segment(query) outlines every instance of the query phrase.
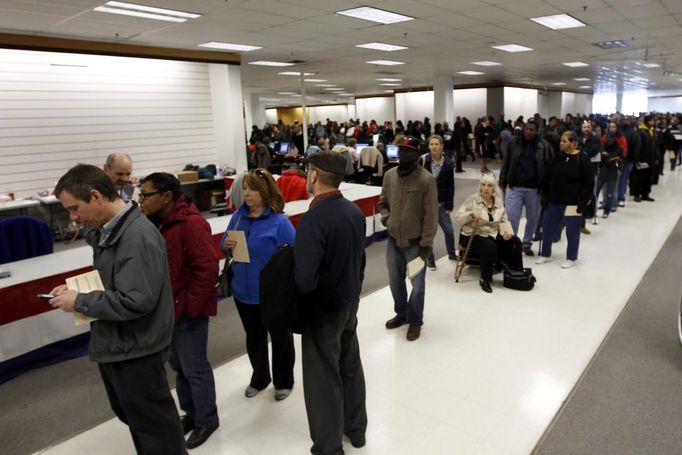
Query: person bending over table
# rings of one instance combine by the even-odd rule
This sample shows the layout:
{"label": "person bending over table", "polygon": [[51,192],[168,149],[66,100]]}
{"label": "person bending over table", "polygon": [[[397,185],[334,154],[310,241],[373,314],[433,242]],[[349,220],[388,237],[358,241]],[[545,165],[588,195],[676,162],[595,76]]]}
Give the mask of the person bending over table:
{"label": "person bending over table", "polygon": [[522,249],[521,242],[518,237],[508,232],[502,232],[500,228],[501,223],[508,222],[507,216],[494,176],[490,174],[485,174],[480,181],[478,192],[469,196],[458,210],[455,216],[456,221],[461,227],[459,242],[460,246],[465,249],[472,235],[473,237],[470,253],[480,257],[480,287],[484,292],[491,293],[492,289],[491,285],[494,265],[497,260],[502,261],[512,269],[519,270],[523,268],[521,253]]}

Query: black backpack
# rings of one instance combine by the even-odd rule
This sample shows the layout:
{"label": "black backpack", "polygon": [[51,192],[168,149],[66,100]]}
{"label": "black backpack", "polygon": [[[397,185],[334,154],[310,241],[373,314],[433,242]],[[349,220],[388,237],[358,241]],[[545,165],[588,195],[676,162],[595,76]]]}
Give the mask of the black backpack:
{"label": "black backpack", "polygon": [[263,326],[268,329],[288,328],[300,334],[299,311],[299,296],[294,277],[294,261],[293,246],[286,244],[278,246],[277,252],[269,260],[262,269],[260,273],[260,307]]}

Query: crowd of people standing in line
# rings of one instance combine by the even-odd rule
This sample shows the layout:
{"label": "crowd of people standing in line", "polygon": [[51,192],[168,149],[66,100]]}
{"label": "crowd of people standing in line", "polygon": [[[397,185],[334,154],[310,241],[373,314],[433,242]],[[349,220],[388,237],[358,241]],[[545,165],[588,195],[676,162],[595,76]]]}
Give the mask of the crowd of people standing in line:
{"label": "crowd of people standing in line", "polygon": [[[168,173],[153,173],[143,179],[139,188],[130,188],[131,159],[125,154],[112,154],[103,168],[77,164],[60,179],[54,192],[73,219],[92,226],[85,238],[94,251],[94,267],[100,273],[105,289],[84,294],[58,285],[49,304],[68,312],[76,311],[97,319],[91,325],[90,356],[97,363],[113,411],[129,427],[137,453],[181,454],[204,443],[219,426],[213,372],[207,358],[208,320],[216,314],[218,266],[209,225],[190,200],[181,194],[178,179]],[[344,198],[337,188],[349,175],[345,150],[328,151],[332,137],[316,136],[317,148],[306,157],[305,185],[315,198],[295,229],[283,212],[285,200],[271,173],[259,166],[236,178],[233,199],[240,199],[227,229],[244,231],[250,262],[234,262],[231,289],[246,335],[247,353],[253,370],[243,395],[254,398],[274,380],[276,402],[288,398],[294,386],[293,368],[295,357],[292,333],[289,329],[267,330],[260,319],[259,272],[281,244],[294,245],[295,278],[307,324],[302,333],[303,390],[314,454],[342,454],[344,434],[355,448],[364,446],[367,423],[364,377],[356,332],[358,307],[365,266],[365,216],[356,205]],[[568,243],[563,269],[572,268],[577,261],[581,234],[588,234],[585,219],[597,224],[599,208],[604,219],[625,205],[628,185],[634,202],[653,201],[651,190],[669,162],[671,172],[681,164],[682,138],[679,115],[550,118],[546,123],[538,114],[532,120],[480,119],[473,134],[483,174],[477,190],[456,210],[460,248],[468,246],[480,256],[480,288],[490,294],[497,260],[517,269],[523,267],[522,254],[534,257],[533,240],[543,239],[536,265],[550,261],[553,241],[565,226]],[[439,224],[444,233],[449,260],[458,258],[453,229],[454,175],[470,144],[443,123],[432,129],[428,120],[401,126],[352,123],[338,128],[351,148],[360,135],[370,133],[398,146],[398,164],[385,172],[378,209],[388,232],[386,260],[395,315],[384,324],[388,330],[407,325],[407,341],[420,339],[423,322],[427,269],[436,269],[433,242]],[[179,417],[164,372],[166,360],[176,374],[179,406],[185,415]],[[219,244],[228,258],[238,244],[227,231]],[[255,149],[271,141],[264,131],[254,129]],[[489,171],[485,159],[501,161],[499,181]],[[407,266],[419,257],[425,265],[408,277]],[[314,134],[337,134],[333,121],[329,128],[313,127]],[[523,210],[527,216],[522,239],[516,236]],[[272,370],[268,356],[267,336],[272,340]],[[286,129],[273,126],[268,135]],[[413,282],[409,296],[405,280]],[[596,207],[601,192],[602,207]]]}

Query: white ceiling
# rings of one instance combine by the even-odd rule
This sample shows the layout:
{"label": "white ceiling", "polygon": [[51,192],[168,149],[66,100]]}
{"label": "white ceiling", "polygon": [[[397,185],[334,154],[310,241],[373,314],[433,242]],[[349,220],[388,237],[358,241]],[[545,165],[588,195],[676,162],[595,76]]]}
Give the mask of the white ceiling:
{"label": "white ceiling", "polygon": [[[682,0],[365,0],[360,2],[343,0],[128,0],[141,4],[203,14],[200,18],[179,24],[92,11],[107,0],[0,0],[0,31],[5,32],[192,49],[202,42],[215,41],[261,46],[260,50],[242,53],[242,76],[244,92],[267,98],[269,106],[301,101],[277,92],[301,92],[299,78],[276,74],[284,70],[314,72],[313,78],[325,79],[356,96],[378,94],[393,87],[379,86],[378,77],[403,78],[399,90],[432,85],[434,75],[452,75],[455,85],[494,83],[499,82],[529,84],[542,88],[558,88],[552,83],[565,82],[561,89],[580,91],[579,86],[590,85],[593,91],[647,89],[682,93]],[[367,5],[415,17],[413,21],[384,25],[339,15],[335,11]],[[566,13],[586,23],[586,27],[554,31],[532,22],[529,17]],[[309,103],[341,102],[347,100],[306,82],[306,94],[311,96]],[[354,45],[375,41],[406,46],[407,50],[385,52],[358,48]],[[249,65],[249,61],[262,60],[290,61],[296,59],[306,63],[282,69]],[[532,52],[513,54],[493,49],[491,45],[516,43],[536,49]],[[602,50],[591,43],[621,39],[631,46],[625,49]],[[407,64],[392,67],[371,65],[364,62],[378,59],[400,60]],[[469,63],[478,60],[499,61],[503,66],[483,67]],[[561,63],[572,61],[584,61],[591,66],[570,69]],[[465,76],[455,72],[466,70],[483,71],[485,75]],[[645,68],[642,63],[660,63],[660,68]],[[579,77],[591,78],[588,82],[574,81]]]}

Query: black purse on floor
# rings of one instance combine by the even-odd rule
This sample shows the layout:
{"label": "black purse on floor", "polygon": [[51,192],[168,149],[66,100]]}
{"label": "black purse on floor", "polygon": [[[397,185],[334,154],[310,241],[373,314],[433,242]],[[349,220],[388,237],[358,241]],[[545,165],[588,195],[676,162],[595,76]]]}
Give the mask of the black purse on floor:
{"label": "black purse on floor", "polygon": [[531,268],[524,268],[521,270],[511,270],[505,263],[500,261],[499,262],[503,269],[503,286],[515,290],[527,291],[532,290],[536,281]]}

